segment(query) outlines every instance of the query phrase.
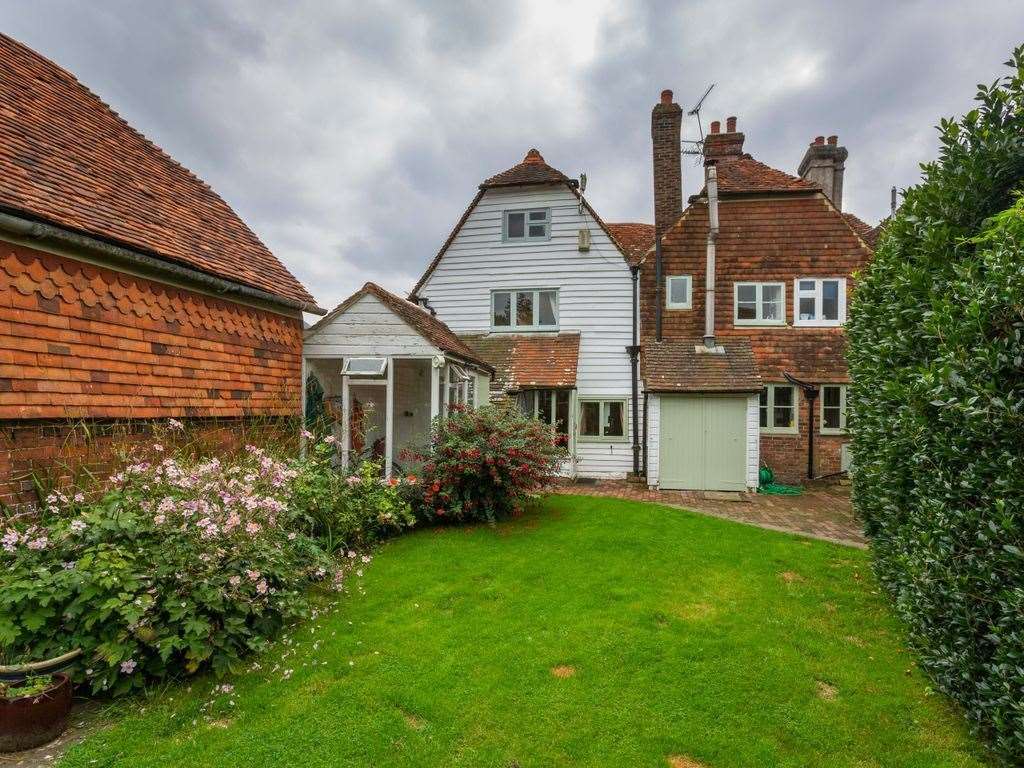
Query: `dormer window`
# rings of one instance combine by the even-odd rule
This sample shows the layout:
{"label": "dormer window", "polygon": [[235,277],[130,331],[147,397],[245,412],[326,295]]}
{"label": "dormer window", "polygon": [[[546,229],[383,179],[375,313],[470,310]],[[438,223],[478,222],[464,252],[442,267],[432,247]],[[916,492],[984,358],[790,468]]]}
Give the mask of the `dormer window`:
{"label": "dormer window", "polygon": [[547,241],[550,237],[550,208],[537,209],[505,211],[503,218],[503,241],[511,243],[520,242]]}

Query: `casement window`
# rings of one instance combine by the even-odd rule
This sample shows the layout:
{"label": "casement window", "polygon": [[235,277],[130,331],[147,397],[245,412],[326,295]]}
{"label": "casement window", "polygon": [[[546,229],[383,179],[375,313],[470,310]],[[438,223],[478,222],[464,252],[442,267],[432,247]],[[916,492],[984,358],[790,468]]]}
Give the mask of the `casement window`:
{"label": "casement window", "polygon": [[820,423],[820,433],[825,434],[844,434],[847,427],[847,386],[839,384],[822,384],[820,395],[821,406]]}
{"label": "casement window", "polygon": [[765,433],[788,434],[794,434],[798,432],[798,400],[795,386],[787,384],[768,384],[761,390],[760,399],[760,430]]}
{"label": "casement window", "polygon": [[387,367],[387,358],[363,358],[354,357],[345,359],[342,370],[342,375],[346,376],[361,377],[380,377],[385,374]]}
{"label": "casement window", "polygon": [[786,320],[784,283],[756,283],[744,282],[734,284],[734,325],[784,325]]}
{"label": "casement window", "polygon": [[590,399],[580,401],[579,435],[583,440],[622,440],[626,438],[626,400],[604,400]]}
{"label": "casement window", "polygon": [[550,208],[505,211],[503,215],[503,240],[510,243],[538,241],[544,241],[550,239]]}
{"label": "casement window", "polygon": [[467,372],[459,366],[453,365],[448,365],[447,390],[447,398],[446,402],[447,406],[458,405],[465,405],[471,402],[470,397],[470,384],[471,378]]}
{"label": "casement window", "polygon": [[570,390],[565,390],[541,389],[537,390],[525,390],[519,393],[518,402],[520,409],[524,415],[541,421],[554,427],[557,433],[567,435],[569,431],[570,397]]}
{"label": "casement window", "polygon": [[846,319],[846,278],[799,278],[794,281],[794,325],[799,326],[824,327],[841,325]]}
{"label": "casement window", "polygon": [[692,309],[692,279],[690,275],[679,275],[666,277],[665,296],[667,309]]}
{"label": "casement window", "polygon": [[492,291],[492,330],[502,331],[558,330],[558,291],[553,289],[523,289]]}

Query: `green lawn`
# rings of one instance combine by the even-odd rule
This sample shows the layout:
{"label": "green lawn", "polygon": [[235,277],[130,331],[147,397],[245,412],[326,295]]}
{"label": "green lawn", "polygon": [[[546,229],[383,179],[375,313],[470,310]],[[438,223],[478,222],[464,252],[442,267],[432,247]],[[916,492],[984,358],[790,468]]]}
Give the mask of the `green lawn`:
{"label": "green lawn", "polygon": [[[710,768],[769,766],[927,767],[983,765],[981,751],[942,696],[929,694],[871,577],[868,553],[647,504],[581,497],[550,497],[533,514],[494,528],[424,530],[386,544],[366,571],[364,592],[342,598],[338,611],[302,628],[260,660],[261,670],[237,676],[234,707],[223,698],[207,720],[200,709],[215,681],[207,679],[130,703],[126,717],[70,752],[61,766],[88,768],[111,766],[467,766],[596,766],[669,766],[668,756],[683,756]],[[295,670],[286,681],[277,665]]]}

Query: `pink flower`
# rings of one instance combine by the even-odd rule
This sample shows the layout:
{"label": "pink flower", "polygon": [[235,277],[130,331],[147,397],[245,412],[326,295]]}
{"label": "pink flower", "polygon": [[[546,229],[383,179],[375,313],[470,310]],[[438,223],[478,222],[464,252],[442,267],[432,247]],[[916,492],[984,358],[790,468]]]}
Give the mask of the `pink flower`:
{"label": "pink flower", "polygon": [[301,431],[301,436],[306,439],[314,439],[314,434],[304,427]]}
{"label": "pink flower", "polygon": [[229,578],[229,582],[233,587],[237,587],[241,583],[241,579],[238,575],[234,575]]}
{"label": "pink flower", "polygon": [[334,444],[336,441],[336,437],[332,436],[334,435],[329,435],[324,438],[324,442],[328,444]]}
{"label": "pink flower", "polygon": [[265,594],[268,590],[268,586],[266,581],[261,579],[256,585],[256,590],[258,594]]}
{"label": "pink flower", "polygon": [[250,535],[254,535],[260,532],[261,526],[255,522],[251,521],[246,524],[246,532],[250,534]]}
{"label": "pink flower", "polygon": [[153,517],[153,522],[159,526],[165,522],[166,518],[164,514],[159,514]]}
{"label": "pink flower", "polygon": [[296,536],[296,532],[292,532],[288,533],[287,538],[290,542],[291,541],[295,540]]}
{"label": "pink flower", "polygon": [[132,674],[137,666],[137,662],[131,659],[129,659],[120,663],[120,669],[122,673],[127,674]]}
{"label": "pink flower", "polygon": [[164,449],[162,445],[158,443],[156,443],[152,446],[154,450],[158,452],[162,452]]}
{"label": "pink flower", "polygon": [[184,426],[182,422],[171,417],[168,421],[168,427],[172,429],[179,430],[183,429]]}
{"label": "pink flower", "polygon": [[29,549],[36,550],[42,550],[46,548],[48,544],[48,538],[44,535],[29,541],[27,545]]}
{"label": "pink flower", "polygon": [[248,568],[245,572],[247,578],[251,581],[255,582],[260,579],[260,573],[257,571]]}
{"label": "pink flower", "polygon": [[352,475],[347,478],[348,485],[353,486],[357,485],[361,482],[361,478],[357,475]]}
{"label": "pink flower", "polygon": [[69,527],[72,532],[77,534],[83,532],[87,527],[85,520],[77,519],[72,521]]}
{"label": "pink flower", "polygon": [[84,494],[80,493],[76,493],[74,497],[74,501],[79,504],[84,502],[85,498]]}

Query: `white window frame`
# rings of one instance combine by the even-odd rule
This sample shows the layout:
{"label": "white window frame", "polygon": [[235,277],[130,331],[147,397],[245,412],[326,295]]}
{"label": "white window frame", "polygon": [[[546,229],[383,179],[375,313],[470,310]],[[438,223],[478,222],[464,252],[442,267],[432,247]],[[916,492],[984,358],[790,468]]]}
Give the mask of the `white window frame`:
{"label": "white window frame", "polygon": [[[798,388],[794,385],[786,383],[769,383],[764,385],[763,389],[767,391],[766,405],[767,415],[767,425],[759,427],[762,434],[793,435],[799,434],[800,399]],[[793,413],[793,425],[789,427],[777,427],[773,425],[775,404],[774,403],[775,391],[782,388],[790,389],[793,393],[792,403]],[[759,425],[760,421],[760,399],[759,401]]]}
{"label": "white window frame", "polygon": [[[795,278],[793,283],[794,291],[793,308],[794,326],[801,327],[838,327],[846,322],[846,277],[802,277]],[[823,303],[823,283],[833,281],[838,282],[838,303],[836,319],[825,319],[821,318]],[[814,298],[816,320],[805,320],[800,318],[800,298]],[[812,281],[814,285],[814,289],[801,290],[800,283]]]}
{"label": "white window frame", "polygon": [[[827,435],[845,435],[847,431],[847,395],[848,385],[839,383],[824,383],[820,385],[821,392],[819,396],[820,404],[819,416],[820,434]],[[839,410],[840,414],[840,424],[839,428],[825,427],[825,403],[824,390],[830,387],[834,387],[840,390]]]}
{"label": "white window frame", "polygon": [[566,426],[566,430],[565,434],[570,434],[572,429],[572,401],[571,390],[565,389],[541,387],[543,388],[532,388],[520,390],[520,394],[532,393],[532,418],[539,420],[539,405],[540,397],[539,393],[544,392],[550,392],[552,400],[551,416],[547,424],[552,427],[557,429],[558,405],[558,393],[565,392],[568,399],[568,414],[567,418],[569,422]]}
{"label": "white window frame", "polygon": [[[463,367],[450,363],[447,367],[445,386],[447,390],[446,394],[445,403],[446,413],[451,405],[468,405],[469,385],[470,376]],[[455,399],[451,399],[454,393]],[[453,377],[457,381],[452,381]]]}
{"label": "white window frame", "polygon": [[[502,241],[508,244],[545,242],[551,239],[551,208],[525,208],[523,209],[512,209],[503,211],[502,218]],[[524,237],[513,237],[509,235],[508,219],[511,214],[524,213]],[[542,223],[545,231],[543,236],[529,236],[530,225],[536,226]],[[544,213],[544,219],[531,221],[530,216],[537,213]]]}
{"label": "white window frame", "polygon": [[[734,326],[785,326],[787,315],[786,308],[786,299],[785,282],[767,282],[741,281],[734,283]],[[779,319],[764,319],[763,314],[763,290],[764,286],[775,286],[780,288],[781,302],[781,310]],[[755,309],[756,315],[755,319],[739,318],[739,289],[746,286],[755,286]]]}
{"label": "white window frame", "polygon": [[[558,288],[512,288],[508,289],[491,289],[490,316],[491,331],[496,333],[507,332],[545,332],[558,330],[560,321],[560,297]],[[531,325],[519,325],[517,315],[517,294],[528,293],[533,294],[534,319],[535,323]],[[496,294],[509,294],[511,303],[510,308],[510,326],[497,326],[494,322],[494,302]],[[553,325],[539,325],[540,310],[539,297],[541,293],[554,293],[554,303],[555,321]]]}
{"label": "white window frame", "polygon": [[[344,376],[348,376],[356,378],[379,378],[384,376],[387,370],[388,364],[388,358],[384,357],[350,357],[345,358],[341,373]],[[355,371],[351,370],[351,364],[356,361],[373,361],[379,363],[378,369],[370,371]]]}
{"label": "white window frame", "polygon": [[[579,442],[629,442],[629,415],[628,402],[627,398],[611,397],[580,397],[577,402],[577,416],[576,423]],[[620,436],[586,435],[579,431],[583,423],[582,413],[585,403],[599,403],[599,428],[602,432],[606,421],[607,407],[609,403],[621,403],[622,411],[623,434]]]}
{"label": "white window frame", "polygon": [[[693,303],[693,295],[692,293],[693,283],[691,275],[673,275],[665,278],[665,307],[668,309],[674,309],[687,310],[692,309]],[[681,280],[685,281],[686,285],[687,300],[684,302],[673,302],[671,298],[672,294],[671,290],[673,281]]]}

